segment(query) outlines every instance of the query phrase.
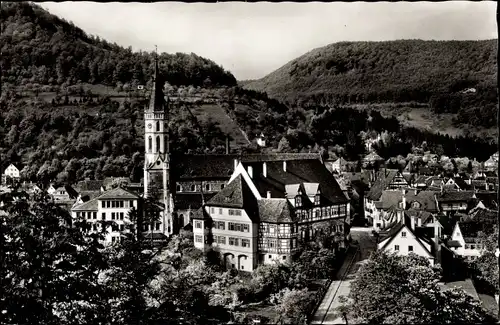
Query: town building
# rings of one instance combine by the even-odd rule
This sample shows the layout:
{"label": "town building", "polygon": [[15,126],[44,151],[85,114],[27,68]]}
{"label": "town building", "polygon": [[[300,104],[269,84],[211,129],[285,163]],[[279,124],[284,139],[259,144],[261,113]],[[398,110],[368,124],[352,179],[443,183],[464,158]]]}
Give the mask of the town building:
{"label": "town building", "polygon": [[[83,219],[91,224],[91,232],[98,232],[102,231],[103,222],[108,222],[111,224],[107,228],[108,231],[105,236],[104,242],[108,244],[118,243],[122,240],[123,234],[129,231],[129,226],[132,222],[129,217],[129,213],[133,208],[139,210],[140,197],[134,193],[119,187],[105,192],[99,196],[86,202],[74,206],[71,210],[73,220],[79,220]],[[151,228],[160,231],[161,222],[156,222]]]}
{"label": "town building", "polygon": [[252,272],[258,265],[291,260],[294,251],[298,248],[301,241],[307,241],[326,229],[335,233],[338,247],[344,247],[349,237],[350,221],[349,200],[342,192],[333,175],[327,170],[319,159],[313,159],[270,161],[261,155],[260,159],[249,159],[243,162],[239,162],[227,186],[197,210],[193,218],[193,231],[195,247],[204,250],[212,247],[220,252],[227,267]]}
{"label": "town building", "polygon": [[10,181],[18,181],[20,178],[20,172],[18,168],[15,165],[11,164],[5,169],[5,170],[2,175],[2,184],[6,184]]}
{"label": "town building", "polygon": [[496,171],[498,170],[499,158],[499,152],[494,153],[489,159],[484,162],[484,168],[489,171]]}

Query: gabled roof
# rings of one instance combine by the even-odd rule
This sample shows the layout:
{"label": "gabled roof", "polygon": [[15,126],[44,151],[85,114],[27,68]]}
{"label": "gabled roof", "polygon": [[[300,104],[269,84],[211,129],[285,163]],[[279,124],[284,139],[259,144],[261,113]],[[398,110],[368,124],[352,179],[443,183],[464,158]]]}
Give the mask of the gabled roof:
{"label": "gabled roof", "polygon": [[223,189],[210,199],[207,203],[208,206],[234,208],[245,209],[249,217],[253,220],[257,217],[257,200],[242,175],[240,174]]}
{"label": "gabled roof", "polygon": [[436,192],[432,191],[418,191],[416,196],[414,191],[409,190],[405,195],[407,206],[412,204],[415,201],[420,203],[420,210],[432,212],[437,212],[438,210],[435,199]]}
{"label": "gabled roof", "polygon": [[459,221],[458,224],[459,227],[461,232],[464,239],[469,238],[477,238],[479,233],[479,231],[483,231],[483,226],[481,223],[474,221]]}
{"label": "gabled roof", "polygon": [[253,170],[253,174],[252,181],[262,197],[266,197],[269,190],[272,198],[286,198],[286,186],[294,184],[315,183],[321,187],[321,196],[333,203],[343,203],[348,201],[335,178],[324,166],[319,160],[313,159],[307,159],[305,160],[291,160],[286,162],[286,171],[283,170],[284,161],[272,161],[266,162],[267,176],[263,176],[263,163],[243,163],[244,167],[252,166]]}
{"label": "gabled roof", "polygon": [[295,216],[294,209],[287,199],[260,199],[258,203],[259,218],[261,222],[276,223],[292,223],[297,221]]}
{"label": "gabled roof", "polygon": [[173,174],[176,180],[197,179],[229,179],[234,171],[234,160],[240,157],[237,155],[195,154],[185,154],[181,155],[173,155],[172,160]]}
{"label": "gabled roof", "polygon": [[367,195],[367,198],[371,200],[378,201],[382,193],[393,180],[398,173],[398,170],[392,169],[385,169],[379,171],[376,176],[375,182],[374,182]]}
{"label": "gabled roof", "polygon": [[422,247],[428,254],[432,256],[432,253],[423,243],[431,244],[431,251],[432,249],[432,243],[421,235],[419,237],[415,231],[411,229],[409,217],[405,215],[402,221],[394,225],[389,231],[386,237],[379,242],[389,239],[388,240],[381,249],[385,249],[391,243],[398,233],[404,229],[408,230],[408,231],[415,236],[415,239]]}
{"label": "gabled roof", "polygon": [[196,210],[193,214],[192,219],[203,220],[211,220],[211,219],[209,215],[206,211],[204,207],[200,207],[200,208]]}
{"label": "gabled roof", "polygon": [[465,201],[469,201],[473,199],[474,192],[470,191],[459,191],[457,192],[445,192],[437,194],[437,198],[438,202],[452,202]]}
{"label": "gabled roof", "polygon": [[245,163],[258,162],[286,161],[297,160],[321,160],[321,155],[318,153],[270,153],[268,154],[245,154],[241,156],[241,162]]}
{"label": "gabled roof", "polygon": [[91,200],[83,203],[72,208],[72,211],[98,211],[98,202],[97,198],[95,198]]}
{"label": "gabled roof", "polygon": [[56,192],[61,191],[66,191],[71,199],[73,199],[77,198],[78,194],[78,192],[69,185],[61,185],[63,186],[54,187],[56,191]]}
{"label": "gabled roof", "polygon": [[469,189],[470,186],[466,183],[462,177],[454,177],[453,179],[455,183],[461,190],[465,190]]}
{"label": "gabled roof", "polygon": [[105,199],[138,199],[139,197],[138,195],[134,193],[124,189],[120,187],[116,187],[118,188],[112,189],[110,190],[105,192],[96,199],[102,200]]}
{"label": "gabled roof", "polygon": [[498,193],[496,192],[477,192],[476,195],[477,199],[482,202],[484,206],[488,209],[494,210],[498,209]]}

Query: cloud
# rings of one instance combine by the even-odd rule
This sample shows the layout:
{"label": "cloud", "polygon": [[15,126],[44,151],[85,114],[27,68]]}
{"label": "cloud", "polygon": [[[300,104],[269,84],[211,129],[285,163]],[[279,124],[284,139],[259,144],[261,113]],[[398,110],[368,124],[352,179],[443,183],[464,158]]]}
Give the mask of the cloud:
{"label": "cloud", "polygon": [[83,2],[39,3],[52,13],[72,21],[87,32],[123,46],[131,46],[135,50],[153,51],[155,43],[162,52],[193,52],[216,62],[232,72],[239,79],[260,78],[289,61],[317,47],[340,41],[371,41],[402,39],[434,39],[438,40],[457,39],[486,39],[497,38],[495,2],[475,2],[458,1],[454,2],[380,3],[265,3],[224,2],[220,3],[109,3]]}

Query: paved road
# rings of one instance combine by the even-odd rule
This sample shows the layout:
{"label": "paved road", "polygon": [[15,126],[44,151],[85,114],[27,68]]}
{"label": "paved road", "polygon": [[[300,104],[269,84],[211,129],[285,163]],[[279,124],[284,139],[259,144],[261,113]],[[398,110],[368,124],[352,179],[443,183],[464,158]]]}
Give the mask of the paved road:
{"label": "paved road", "polygon": [[351,234],[354,244],[352,244],[347,253],[343,264],[339,270],[336,277],[337,280],[332,282],[325,295],[318,309],[313,317],[311,324],[345,324],[344,320],[336,315],[335,308],[340,306],[339,297],[348,295],[350,291],[350,285],[360,267],[364,262],[376,248],[376,244],[374,239],[371,235],[371,228],[351,228]]}

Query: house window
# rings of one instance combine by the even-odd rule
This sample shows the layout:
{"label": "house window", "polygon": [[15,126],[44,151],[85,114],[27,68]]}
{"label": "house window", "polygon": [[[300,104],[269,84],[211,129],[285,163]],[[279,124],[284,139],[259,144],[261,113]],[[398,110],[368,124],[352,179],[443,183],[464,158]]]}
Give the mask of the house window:
{"label": "house window", "polygon": [[201,229],[202,227],[202,222],[200,221],[195,221],[195,228]]}
{"label": "house window", "polygon": [[242,239],[241,241],[242,247],[250,247],[250,240],[248,239]]}
{"label": "house window", "polygon": [[222,215],[223,213],[223,209],[221,208],[219,208],[219,214]]}
{"label": "house window", "polygon": [[218,236],[217,241],[219,244],[224,244],[225,246],[226,242],[226,237],[224,236]]}
{"label": "house window", "polygon": [[120,220],[124,220],[124,213],[122,212],[120,212]]}
{"label": "house window", "polygon": [[282,259],[285,260],[286,260],[286,256],[283,256]]}
{"label": "house window", "polygon": [[273,256],[269,254],[268,256],[270,260],[272,257]]}
{"label": "house window", "polygon": [[221,190],[224,189],[225,185],[226,184],[221,184],[221,188],[220,186]]}
{"label": "house window", "polygon": [[212,206],[210,209],[210,213],[213,214],[215,213],[215,210]]}
{"label": "house window", "polygon": [[301,199],[301,197],[300,196],[296,196],[295,199],[295,205],[296,207],[300,207],[302,202]]}
{"label": "house window", "polygon": [[243,232],[249,232],[249,225],[247,224],[243,224]]}
{"label": "house window", "polygon": [[244,268],[244,266],[242,264],[241,267],[242,271]]}
{"label": "house window", "polygon": [[411,252],[413,251],[413,246],[408,246],[408,251]]}
{"label": "house window", "polygon": [[106,205],[105,207],[106,204],[105,203],[107,202],[105,201],[101,201],[102,207],[102,208],[106,208]]}
{"label": "house window", "polygon": [[191,185],[191,191],[194,192],[196,191],[196,189],[195,185]]}
{"label": "house window", "polygon": [[203,241],[203,237],[200,235],[196,235],[195,237],[195,241],[199,243],[202,243]]}
{"label": "house window", "polygon": [[106,213],[102,213],[102,220],[106,220]]}
{"label": "house window", "polygon": [[406,233],[404,230],[401,234],[401,237],[406,237]]}
{"label": "house window", "polygon": [[178,192],[182,192],[182,188],[180,184],[177,184],[176,187],[176,191]]}
{"label": "house window", "polygon": [[93,219],[97,219],[97,212],[93,212],[92,215],[93,213]]}
{"label": "house window", "polygon": [[206,184],[205,186],[205,190],[208,191],[210,191],[210,184]]}
{"label": "house window", "polygon": [[320,195],[319,194],[315,196],[315,205],[320,205]]}
{"label": "house window", "polygon": [[395,251],[399,251],[399,245],[395,245],[394,249]]}
{"label": "house window", "polygon": [[130,200],[129,202],[129,206],[130,208],[134,207],[134,206],[133,202],[135,201]]}
{"label": "house window", "polygon": [[470,247],[470,249],[475,249],[475,245],[473,244],[471,244]]}
{"label": "house window", "polygon": [[156,231],[160,230],[160,223],[159,222],[155,224],[155,230],[158,230]]}

